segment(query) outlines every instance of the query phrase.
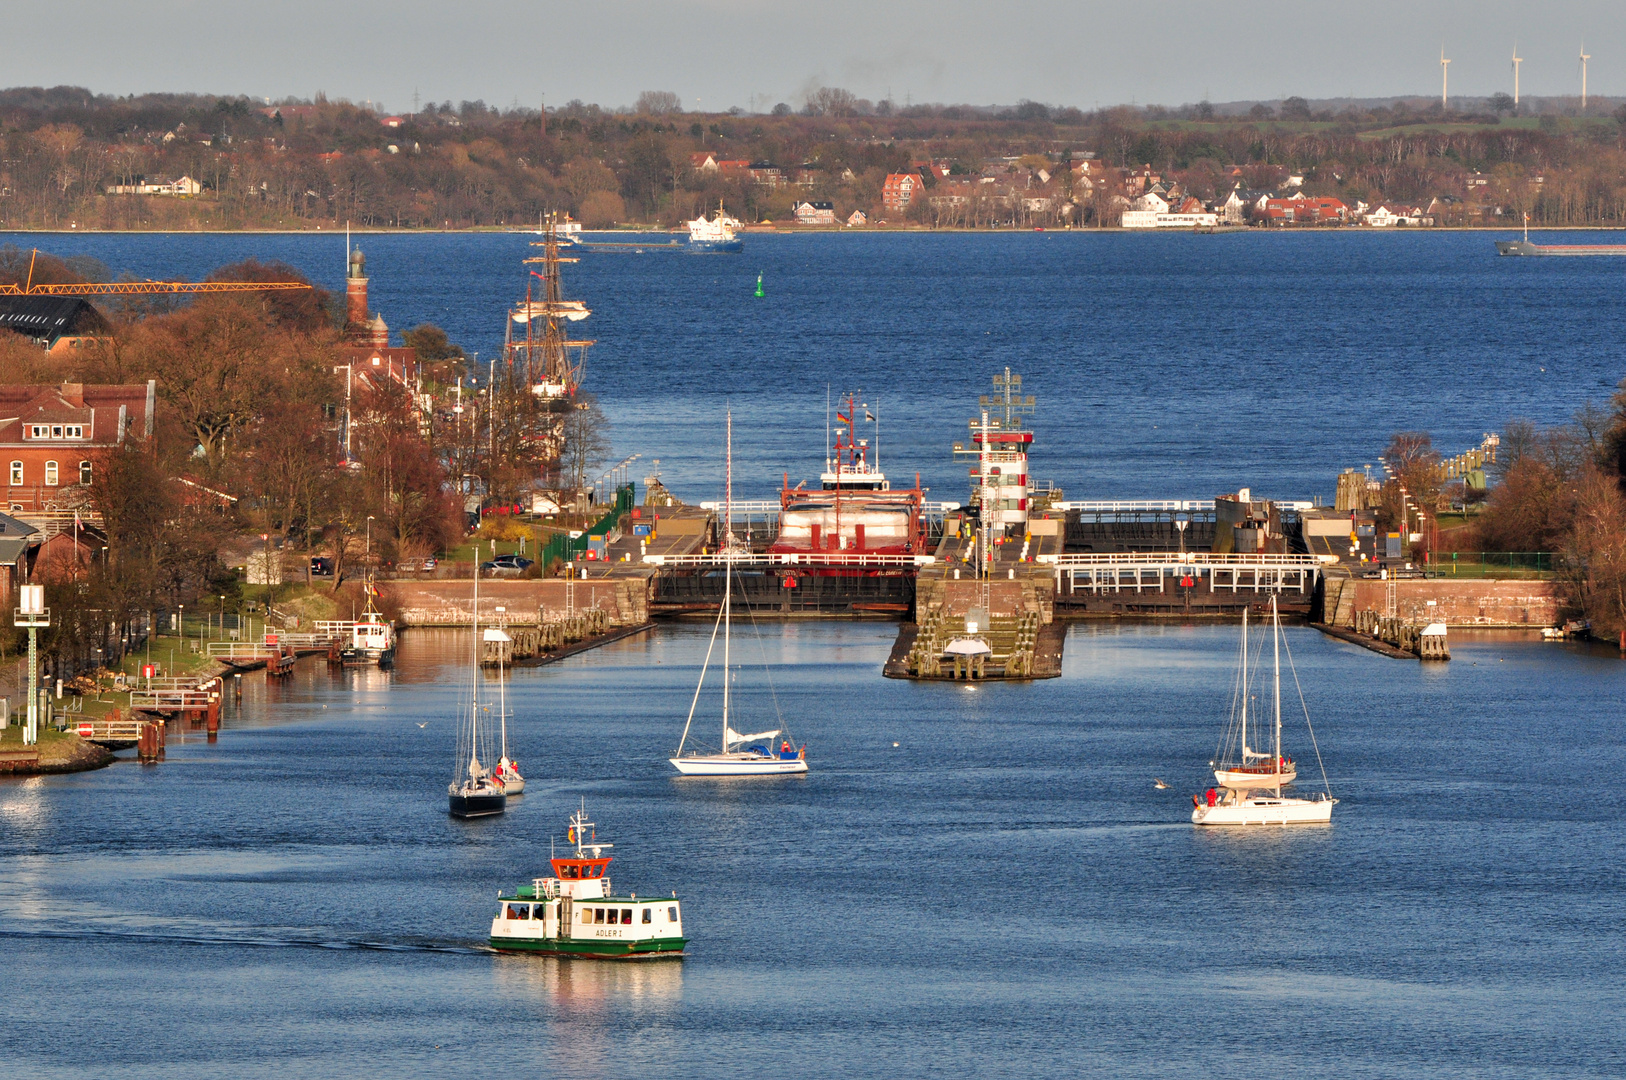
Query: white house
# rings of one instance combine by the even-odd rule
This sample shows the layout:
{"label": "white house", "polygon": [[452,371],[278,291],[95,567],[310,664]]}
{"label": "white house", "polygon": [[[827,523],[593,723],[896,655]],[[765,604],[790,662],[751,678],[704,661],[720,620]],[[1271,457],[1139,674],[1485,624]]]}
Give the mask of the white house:
{"label": "white house", "polygon": [[1420,212],[1416,207],[1397,204],[1382,204],[1365,214],[1366,225],[1377,227],[1414,226],[1422,224]]}
{"label": "white house", "polygon": [[105,188],[106,194],[127,194],[181,196],[194,196],[201,193],[201,184],[188,176],[177,177],[159,177],[143,178],[135,184],[121,185],[110,185]]}
{"label": "white house", "polygon": [[1132,207],[1133,211],[1167,214],[1171,208],[1169,202],[1154,192],[1148,192],[1134,200]]}

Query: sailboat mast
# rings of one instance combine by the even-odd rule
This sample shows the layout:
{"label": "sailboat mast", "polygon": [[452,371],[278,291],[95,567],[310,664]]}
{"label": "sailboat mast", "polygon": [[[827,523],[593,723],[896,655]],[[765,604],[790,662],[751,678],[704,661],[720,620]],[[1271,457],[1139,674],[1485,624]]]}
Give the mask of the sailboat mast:
{"label": "sailboat mast", "polygon": [[1274,596],[1272,598],[1273,643],[1274,665],[1274,759],[1273,766],[1278,783],[1276,789],[1279,796],[1280,790],[1281,762],[1281,684],[1279,667],[1280,655],[1280,629],[1279,614]]}
{"label": "sailboat mast", "polygon": [[500,700],[499,705],[499,716],[501,735],[501,758],[507,760],[506,731],[506,687],[504,673],[502,653],[499,646],[498,659],[499,689]]}
{"label": "sailboat mast", "polygon": [[730,641],[732,557],[732,415],[730,409],[727,414],[726,427],[725,504],[722,548],[724,555],[725,581],[725,595],[723,613],[724,624],[723,691],[723,752],[728,753],[730,681]]}
{"label": "sailboat mast", "polygon": [[1248,648],[1247,641],[1247,608],[1244,606],[1242,618],[1241,673],[1242,700],[1241,704],[1242,764],[1246,766],[1249,750],[1248,729],[1247,731],[1249,689],[1247,665]]}
{"label": "sailboat mast", "polygon": [[478,763],[478,712],[479,666],[481,642],[478,616],[479,606],[479,594],[478,590],[479,572],[478,545],[477,540],[474,564],[474,582],[473,595],[471,665],[471,766]]}

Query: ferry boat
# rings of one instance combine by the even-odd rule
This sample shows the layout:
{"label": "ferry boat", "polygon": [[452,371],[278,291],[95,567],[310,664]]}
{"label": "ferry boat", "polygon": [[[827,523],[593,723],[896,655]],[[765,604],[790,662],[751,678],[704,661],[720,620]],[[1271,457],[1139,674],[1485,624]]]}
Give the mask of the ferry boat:
{"label": "ferry boat", "polygon": [[575,854],[550,859],[553,876],[539,877],[509,893],[499,893],[497,913],[492,922],[489,943],[498,952],[521,952],[600,959],[681,958],[688,939],[683,936],[681,902],[674,893],[668,896],[614,895],[607,870],[612,859],[603,853],[614,845],[596,840],[596,826],[586,817],[584,806],[570,818],[567,839]]}
{"label": "ferry boat", "polygon": [[359,666],[376,664],[381,667],[391,667],[395,658],[396,640],[393,622],[384,619],[374,606],[374,599],[378,594],[375,586],[370,582],[366,585],[367,605],[359,620],[352,625],[350,643],[340,649],[339,657],[343,666]]}
{"label": "ferry boat", "polygon": [[[925,495],[917,476],[914,488],[893,489],[879,464],[879,419],[850,393],[835,408],[833,432],[818,490],[789,485],[787,473],[780,496],[779,534],[769,548],[772,553],[857,552],[888,554],[919,554],[928,551],[924,521]],[[859,436],[861,423],[873,424],[870,437]]]}
{"label": "ferry boat", "polygon": [[[1192,823],[1204,826],[1280,825],[1329,823],[1335,799],[1323,791],[1310,798],[1285,796],[1281,790],[1298,778],[1295,764],[1283,755],[1280,666],[1281,630],[1278,610],[1272,597],[1273,695],[1273,746],[1267,751],[1255,750],[1250,742],[1248,651],[1246,612],[1242,624],[1241,664],[1232,716],[1220,759],[1212,763],[1217,787],[1193,797]],[[1251,730],[1255,735],[1259,726],[1255,720]]]}
{"label": "ferry boat", "polygon": [[720,201],[716,217],[709,220],[703,215],[686,223],[689,233],[687,250],[694,253],[737,253],[743,251],[743,242],[737,238],[735,230],[741,227],[741,222],[727,215]]}
{"label": "ferry boat", "polygon": [[1525,213],[1523,239],[1508,241],[1494,240],[1499,256],[1626,256],[1626,244],[1592,244],[1540,245],[1530,242],[1528,234],[1529,215]]}

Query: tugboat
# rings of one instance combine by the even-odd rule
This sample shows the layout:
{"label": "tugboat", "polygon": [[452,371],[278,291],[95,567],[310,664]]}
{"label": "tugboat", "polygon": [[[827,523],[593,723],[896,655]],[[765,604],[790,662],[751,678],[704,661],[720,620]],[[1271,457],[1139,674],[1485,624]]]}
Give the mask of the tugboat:
{"label": "tugboat", "polygon": [[384,619],[373,603],[379,592],[370,580],[366,586],[366,607],[359,620],[352,626],[350,643],[339,650],[340,661],[345,666],[360,666],[376,664],[381,667],[391,667],[395,658],[396,642],[393,623]]}
{"label": "tugboat", "polygon": [[[830,552],[914,555],[928,553],[924,495],[917,476],[914,488],[894,490],[878,463],[879,422],[876,414],[850,394],[835,407],[834,440],[828,450],[818,490],[789,485],[787,473],[780,495],[780,531],[769,550],[776,554],[808,554]],[[859,437],[859,424],[866,422],[875,424],[870,437]]]}
{"label": "tugboat", "polygon": [[570,817],[566,841],[574,847],[574,855],[550,858],[553,876],[539,877],[507,894],[499,893],[499,909],[492,923],[489,944],[494,950],[601,959],[680,958],[688,940],[682,936],[681,905],[674,892],[670,897],[639,897],[636,893],[614,896],[606,872],[611,859],[602,853],[614,845],[597,841],[595,825],[586,818],[584,806]]}

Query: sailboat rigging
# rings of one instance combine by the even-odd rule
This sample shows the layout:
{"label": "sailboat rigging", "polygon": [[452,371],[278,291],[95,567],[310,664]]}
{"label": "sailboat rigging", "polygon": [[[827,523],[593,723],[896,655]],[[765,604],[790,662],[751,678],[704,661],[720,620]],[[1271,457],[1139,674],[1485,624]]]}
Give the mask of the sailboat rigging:
{"label": "sailboat rigging", "polygon": [[[1272,669],[1272,701],[1268,751],[1254,748],[1260,734],[1259,716],[1249,713],[1250,685],[1246,612],[1243,617],[1240,667],[1232,718],[1215,760],[1211,762],[1217,787],[1193,798],[1192,823],[1199,825],[1234,825],[1316,823],[1330,822],[1332,806],[1337,802],[1326,789],[1310,798],[1284,796],[1283,789],[1297,780],[1297,765],[1283,753],[1280,662],[1283,641],[1279,613],[1274,596],[1271,601]],[[1303,712],[1313,741],[1314,736],[1307,708]]]}
{"label": "sailboat rigging", "polygon": [[[776,751],[771,748],[772,740],[781,736],[784,726],[782,719],[778,728],[743,735],[733,729],[731,711],[731,636],[732,590],[735,558],[743,553],[732,532],[732,411],[727,416],[727,457],[722,542],[720,550],[723,559],[725,586],[724,598],[712,634],[677,752],[669,761],[682,775],[725,776],[770,775],[804,773],[808,771],[805,746],[795,747],[787,736]],[[720,753],[704,754],[693,751],[684,753],[720,629],[723,637],[722,744]]]}
{"label": "sailboat rigging", "polygon": [[450,814],[455,817],[470,818],[502,814],[506,808],[506,795],[502,780],[494,776],[481,762],[482,753],[489,759],[489,735],[483,735],[479,723],[480,656],[483,639],[479,626],[479,579],[476,565],[473,595],[473,632],[471,646],[469,695],[466,723],[460,719],[456,768],[448,789]]}

